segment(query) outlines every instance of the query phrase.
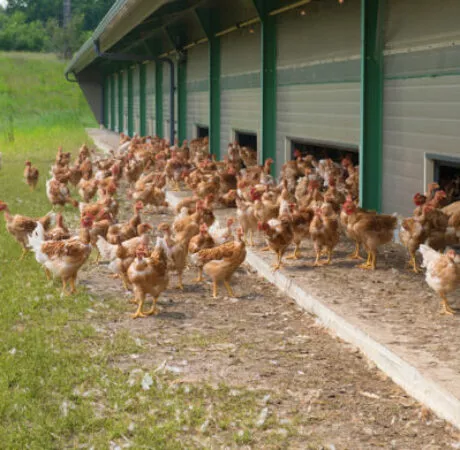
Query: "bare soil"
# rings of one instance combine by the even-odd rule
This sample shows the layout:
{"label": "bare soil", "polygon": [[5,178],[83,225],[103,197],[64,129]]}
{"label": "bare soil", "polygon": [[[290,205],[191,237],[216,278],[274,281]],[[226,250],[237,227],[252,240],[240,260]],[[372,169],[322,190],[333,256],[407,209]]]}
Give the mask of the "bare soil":
{"label": "bare soil", "polygon": [[[232,395],[238,395],[239,389],[262,390],[268,392],[266,405],[261,405],[261,414],[266,407],[268,412],[267,422],[254,437],[253,448],[308,448],[363,449],[386,448],[409,449],[446,449],[460,440],[460,436],[450,425],[434,416],[406,394],[368,361],[360,352],[333,336],[285,295],[244,266],[235,275],[232,282],[238,298],[229,298],[221,291],[218,300],[211,297],[209,283],[198,285],[192,283],[195,273],[191,270],[186,272],[184,292],[175,289],[176,278],[172,275],[171,286],[160,298],[161,313],[155,317],[133,320],[129,317],[135,308],[126,301],[133,295],[123,290],[120,281],[109,278],[106,266],[88,266],[81,275],[82,281],[95,296],[97,305],[109,306],[103,320],[95,324],[109,339],[120,332],[127,332],[135,339],[140,339],[145,351],[133,359],[133,355],[117,356],[112,362],[129,374],[135,367],[153,371],[166,364],[177,376],[176,382],[183,384],[207,383],[217,387],[221,382],[233,388]],[[173,216],[149,216],[147,222],[155,224]],[[287,435],[285,440],[277,440],[276,447],[270,444],[272,434]]]}

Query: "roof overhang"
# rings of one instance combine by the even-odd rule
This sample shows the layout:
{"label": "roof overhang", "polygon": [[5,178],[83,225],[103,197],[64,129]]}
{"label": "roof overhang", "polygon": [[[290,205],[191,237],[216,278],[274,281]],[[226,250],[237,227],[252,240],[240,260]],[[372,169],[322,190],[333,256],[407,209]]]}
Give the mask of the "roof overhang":
{"label": "roof overhang", "polygon": [[79,73],[93,62],[97,57],[93,42],[98,41],[99,45],[101,51],[106,51],[149,16],[163,6],[175,0],[117,0],[98,25],[91,38],[87,40],[74,56],[66,68],[64,73]]}

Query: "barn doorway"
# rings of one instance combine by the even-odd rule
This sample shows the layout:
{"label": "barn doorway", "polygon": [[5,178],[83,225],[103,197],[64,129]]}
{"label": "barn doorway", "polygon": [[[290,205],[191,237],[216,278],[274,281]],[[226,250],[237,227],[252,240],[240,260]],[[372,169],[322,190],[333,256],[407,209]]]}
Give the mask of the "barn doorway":
{"label": "barn doorway", "polygon": [[235,140],[239,145],[243,147],[247,147],[253,150],[257,151],[257,133],[252,132],[235,130]]}
{"label": "barn doorway", "polygon": [[201,138],[208,137],[209,135],[209,127],[205,126],[197,125],[196,128],[196,136],[197,138]]}
{"label": "barn doorway", "polygon": [[318,160],[331,158],[335,162],[339,163],[347,156],[350,158],[354,165],[359,165],[359,151],[358,147],[333,143],[329,143],[316,141],[311,141],[294,138],[290,140],[291,144],[290,149],[290,158],[294,160],[294,154],[295,150],[299,150],[303,156],[310,155],[314,156]]}
{"label": "barn doorway", "polygon": [[440,189],[445,191],[447,195],[446,202],[448,204],[460,200],[460,159],[454,158],[444,157],[441,159],[434,159],[434,181],[438,183],[440,187]]}

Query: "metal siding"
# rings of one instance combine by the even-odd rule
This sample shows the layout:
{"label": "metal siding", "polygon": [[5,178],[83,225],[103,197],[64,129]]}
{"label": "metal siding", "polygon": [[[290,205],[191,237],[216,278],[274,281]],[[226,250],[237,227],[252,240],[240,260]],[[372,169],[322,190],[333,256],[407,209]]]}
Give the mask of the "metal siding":
{"label": "metal siding", "polygon": [[108,111],[107,112],[107,121],[106,128],[110,130],[111,128],[112,130],[112,113],[111,115],[112,107],[112,90],[111,75],[108,75],[107,92],[108,97],[107,104]]}
{"label": "metal siding", "polygon": [[146,109],[147,111],[147,131],[148,135],[154,136],[156,134],[155,129],[155,97],[156,99],[155,90],[155,63],[148,63],[146,69],[146,76],[147,78],[146,83],[147,105]]}
{"label": "metal siding", "polygon": [[126,135],[128,132],[128,75],[127,70],[124,70],[123,73],[123,125],[124,129],[123,131]]}
{"label": "metal siding", "polygon": [[163,133],[165,138],[168,139],[170,138],[170,68],[169,64],[164,63],[163,66]]}
{"label": "metal siding", "polygon": [[118,74],[115,74],[114,77],[115,81],[114,85],[115,91],[115,103],[114,101],[115,107],[115,124],[114,131],[118,131],[119,129],[119,121],[118,110],[119,106],[118,87],[119,79]]}
{"label": "metal siding", "polygon": [[307,15],[302,16],[296,11],[280,15],[278,19],[277,69],[278,77],[277,100],[277,173],[285,161],[290,158],[290,145],[287,138],[310,139],[358,146],[360,141],[360,9],[360,0],[350,0],[341,5],[335,0],[328,0],[315,4],[311,11],[307,5]]}
{"label": "metal siding", "polygon": [[[258,146],[261,146],[261,91],[260,87],[261,43],[261,34],[260,23],[253,26],[254,33],[250,33],[248,27],[221,37],[221,139],[221,155],[225,156],[228,143],[234,140],[234,130],[253,132],[258,135]],[[251,87],[255,79],[257,87]],[[234,88],[225,88],[225,86]]]}
{"label": "metal siding", "polygon": [[133,114],[134,134],[140,134],[140,78],[139,80],[140,75],[139,66],[137,65],[132,69],[133,85]]}
{"label": "metal siding", "polygon": [[209,48],[207,43],[195,47],[189,50],[187,57],[187,135],[188,139],[196,138],[196,124],[209,126],[209,88],[205,91],[195,91],[189,88],[191,83],[207,82],[209,74]]}
{"label": "metal siding", "polygon": [[431,46],[460,39],[460,33],[459,21],[460,13],[460,2],[457,0],[444,0],[437,2],[430,0],[387,0],[387,9],[385,29],[385,35],[386,48],[395,50],[400,49],[413,49],[417,46]]}
{"label": "metal siding", "polygon": [[424,192],[432,174],[427,174],[428,180],[425,176],[425,153],[446,154],[454,154],[460,157],[460,76],[390,80],[385,82],[384,99],[385,98],[383,148],[383,211],[388,212],[396,212],[409,215],[413,209],[412,197],[417,192]]}
{"label": "metal siding", "polygon": [[225,90],[221,92],[221,154],[225,156],[228,143],[234,141],[234,130],[248,131],[257,133],[258,137],[258,146],[260,146],[260,114],[261,94],[260,89],[240,89],[236,90]]}

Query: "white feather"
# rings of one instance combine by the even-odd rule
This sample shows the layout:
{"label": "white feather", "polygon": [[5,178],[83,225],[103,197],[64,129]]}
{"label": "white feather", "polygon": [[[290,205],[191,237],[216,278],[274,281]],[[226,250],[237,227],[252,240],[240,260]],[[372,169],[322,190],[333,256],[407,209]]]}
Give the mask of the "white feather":
{"label": "white feather", "polygon": [[42,244],[44,241],[44,236],[45,232],[42,224],[39,221],[34,231],[30,234],[28,239],[30,247],[35,254],[36,261],[40,264],[44,264],[49,260],[46,254],[42,253],[41,248]]}
{"label": "white feather", "polygon": [[281,224],[281,222],[277,219],[270,219],[267,223],[271,228],[275,228]]}
{"label": "white feather", "polygon": [[112,261],[116,259],[117,245],[113,245],[107,242],[102,236],[98,236],[98,239],[96,244],[100,254],[104,261],[105,260]]}

